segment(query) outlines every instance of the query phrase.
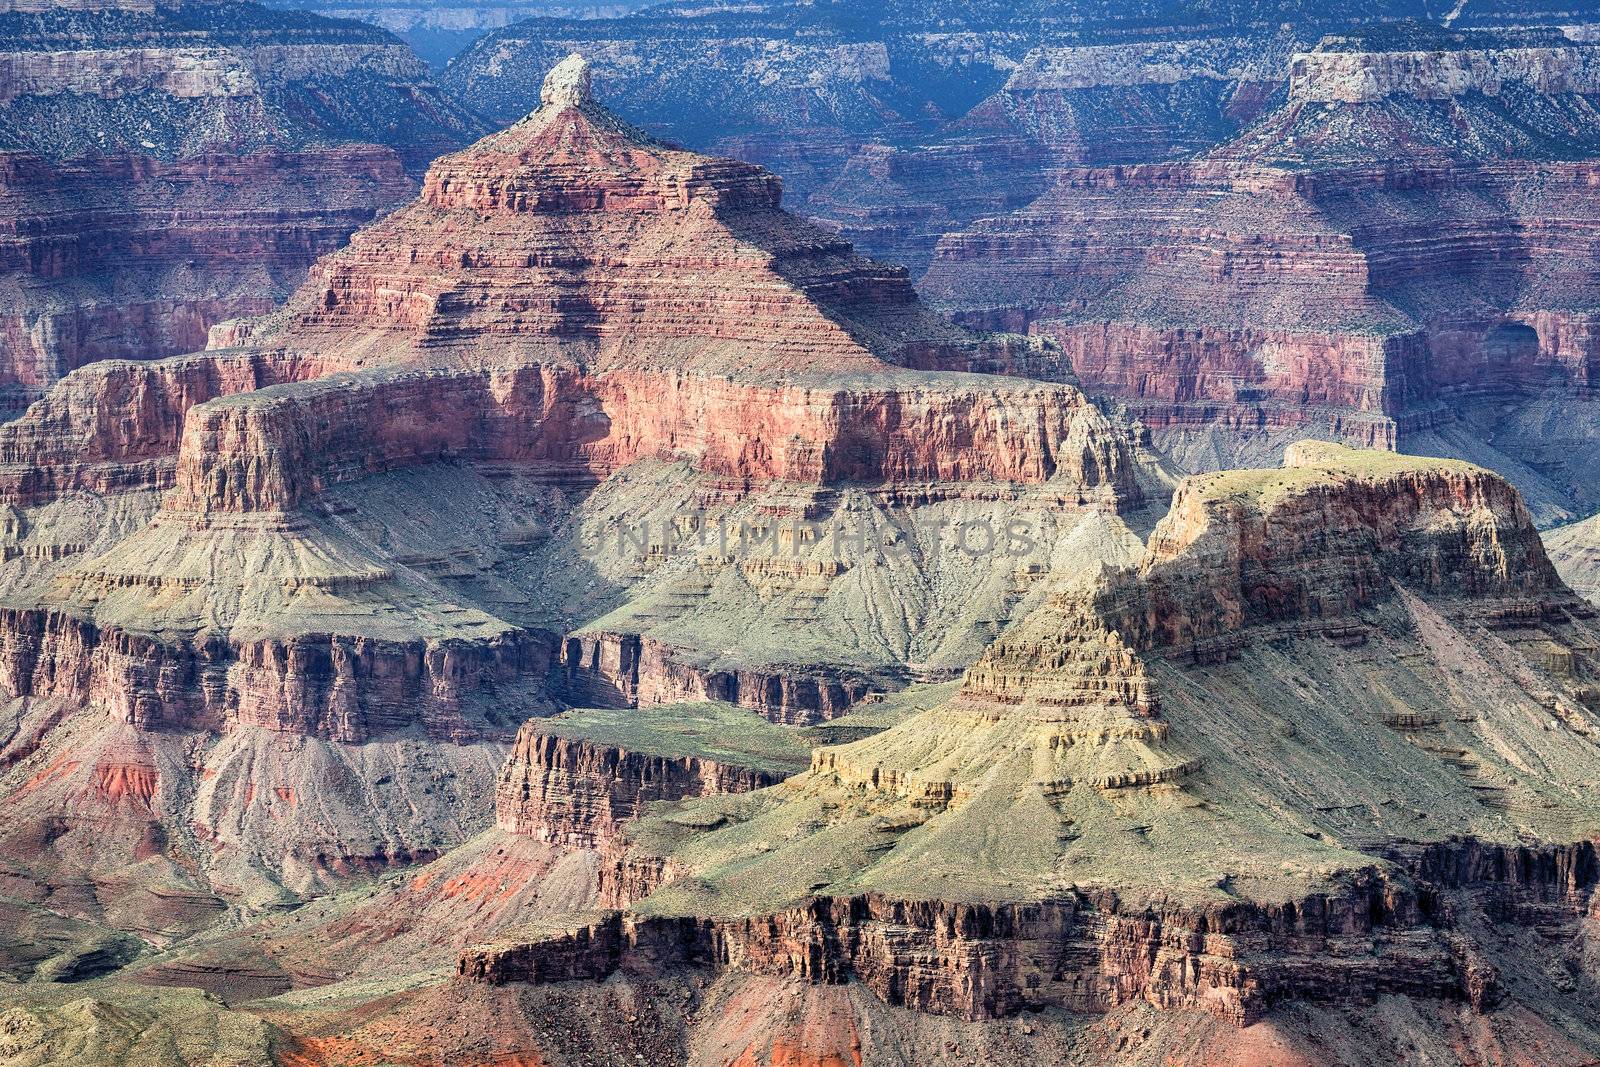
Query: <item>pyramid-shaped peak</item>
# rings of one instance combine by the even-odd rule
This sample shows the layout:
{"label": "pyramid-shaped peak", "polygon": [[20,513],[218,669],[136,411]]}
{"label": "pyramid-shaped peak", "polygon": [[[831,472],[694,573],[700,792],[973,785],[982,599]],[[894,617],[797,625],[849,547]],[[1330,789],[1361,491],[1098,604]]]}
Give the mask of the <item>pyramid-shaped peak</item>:
{"label": "pyramid-shaped peak", "polygon": [[542,107],[586,107],[592,103],[592,80],[590,64],[581,54],[574,52],[553,67],[547,75],[541,88],[540,99]]}

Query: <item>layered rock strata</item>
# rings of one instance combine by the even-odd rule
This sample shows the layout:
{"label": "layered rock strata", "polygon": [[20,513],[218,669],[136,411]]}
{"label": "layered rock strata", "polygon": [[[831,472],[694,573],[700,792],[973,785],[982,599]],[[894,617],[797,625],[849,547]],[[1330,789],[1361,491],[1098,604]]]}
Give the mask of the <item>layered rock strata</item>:
{"label": "layered rock strata", "polygon": [[[464,952],[457,973],[482,982],[557,981],[688,964],[824,982],[859,981],[891,1004],[979,1019],[1045,1006],[1103,1012],[1139,999],[1166,1009],[1200,1009],[1246,1027],[1285,1003],[1358,1003],[1377,994],[1460,1001],[1486,1013],[1519,994],[1499,977],[1509,951],[1477,934],[1483,921],[1576,931],[1595,887],[1594,808],[1573,785],[1591,773],[1595,730],[1596,613],[1561,583],[1515,490],[1482,468],[1306,443],[1293,447],[1282,471],[1230,472],[1186,480],[1139,563],[1064,589],[1006,633],[969,671],[956,698],[864,741],[816,750],[810,773],[747,796],[687,801],[623,829],[637,867],[653,860],[664,882],[626,910],[545,941]],[[1543,750],[1541,773],[1513,754]]]}
{"label": "layered rock strata", "polygon": [[[586,67],[575,59],[552,74],[540,112],[431,169],[421,197],[325,260],[281,314],[215,331],[216,353],[145,365],[114,362],[73,375],[4,434],[10,503],[21,508],[63,506],[77,494],[167,491],[148,526],[129,537],[107,533],[84,559],[19,576],[15,601],[39,635],[95,619],[95,648],[136,627],[165,641],[196,632],[193,619],[218,615],[237,636],[214,668],[151,672],[174,688],[129,721],[234,718],[350,737],[391,725],[385,712],[352,705],[368,671],[418,678],[448,733],[468,732],[452,675],[460,670],[497,691],[521,672],[542,676],[547,640],[478,608],[457,604],[427,576],[384,558],[382,530],[352,536],[324,501],[334,488],[442,462],[508,471],[577,492],[644,462],[688,462],[716,499],[737,501],[752,485],[861,486],[892,500],[936,501],[1032,487],[1088,511],[1126,509],[1140,498],[1131,438],[1069,385],[921,368],[1056,369],[1047,345],[968,333],[928,314],[901,272],[856,258],[847,245],[782,213],[771,176],[746,164],[706,159],[652,142],[614,120],[590,100]],[[645,700],[725,697],[796,720],[832,715],[865,692],[860,671],[678,670],[663,657],[644,677]],[[312,678],[298,711],[258,688],[245,664],[301,661]],[[196,571],[196,553],[220,550],[261,559],[265,572],[240,583]],[[225,693],[199,698],[176,675],[226,678]],[[13,675],[31,693],[30,668],[19,658]],[[434,676],[437,655],[457,664]],[[228,587],[222,607],[204,603]]]}
{"label": "layered rock strata", "polygon": [[[523,725],[497,784],[496,822],[509,833],[584,849],[616,844],[620,826],[642,815],[651,803],[703,796],[746,792],[769,786],[804,768],[804,740],[737,722],[740,712],[723,713],[714,705],[701,704],[633,714],[634,724],[595,712],[580,711]],[[741,745],[740,733],[753,734],[752,740]]]}
{"label": "layered rock strata", "polygon": [[[904,271],[859,259],[840,238],[784,214],[770,174],[665,146],[618,122],[591,100],[585,63],[575,58],[552,73],[538,113],[431,168],[421,196],[324,259],[282,310],[209,330],[210,352],[152,361],[105,360],[70,373],[0,434],[0,682],[24,712],[0,753],[10,883],[36,902],[87,885],[61,914],[171,944],[234,912],[250,917],[390,866],[435,859],[491,825],[494,772],[518,726],[575,694],[553,634],[589,631],[630,635],[659,662],[628,680],[645,716],[669,699],[729,697],[785,722],[835,716],[868,692],[967,664],[1003,621],[1036,596],[1042,562],[973,571],[957,547],[920,541],[919,518],[999,523],[1018,505],[1044,522],[1041,553],[1122,559],[1131,539],[1122,519],[1159,480],[1133,430],[1086,400],[1049,344],[957,328],[921,306]],[[506,810],[516,827],[553,826],[549,840],[518,840],[549,866],[577,839],[594,842],[563,868],[579,898],[621,904],[659,884],[669,868],[621,851],[615,828],[652,803],[766,785],[806,761],[644,746],[627,734],[602,752],[572,738],[533,754],[577,774],[537,789],[529,758],[527,811]],[[819,524],[838,512],[863,525],[857,559],[835,559]],[[201,959],[160,969],[151,979],[227,986],[226,969]],[[701,543],[709,519],[732,525],[760,547]],[[883,592],[899,606],[865,629],[854,607]],[[259,965],[237,980],[255,991],[286,981]],[[602,804],[587,800],[605,767],[622,775]],[[138,812],[98,839],[93,826],[121,810]],[[728,712],[775,735],[790,732],[744,710]],[[103,914],[97,893],[127,904]]]}
{"label": "layered rock strata", "polygon": [[1495,969],[1455,928],[1457,917],[1473,911],[1506,923],[1574,935],[1595,891],[1596,862],[1592,846],[1541,849],[1471,844],[1432,848],[1407,860],[1409,878],[1400,882],[1370,875],[1340,894],[1315,896],[1274,907],[1234,903],[1210,909],[1125,910],[1114,894],[1091,893],[1028,904],[893,900],[876,894],[811,900],[783,912],[749,919],[677,919],[628,916],[620,912],[539,945],[471,950],[458,958],[458,976],[490,984],[595,980],[621,973],[648,977],[670,968],[727,969],[817,983],[859,982],[889,1005],[972,1020],[990,1020],[1048,1006],[1099,1014],[1139,1000],[1170,1010],[1202,1010],[1243,1028],[1266,1019],[1274,1007],[1291,1004],[1357,1005],[1385,996],[1458,1002],[1483,1015],[1506,997]]}
{"label": "layered rock strata", "polygon": [[79,365],[106,358],[148,358],[201,349],[210,326],[224,319],[265,312],[299,286],[310,263],[343,244],[349,234],[413,193],[412,177],[435,155],[468,139],[477,122],[437,94],[420,62],[399,41],[378,31],[244,3],[147,5],[136,10],[43,8],[4,15],[0,44],[0,206],[9,223],[0,231],[0,385],[15,408]]}
{"label": "layered rock strata", "polygon": [[1595,354],[1588,340],[1596,285],[1586,266],[1594,232],[1592,100],[1592,47],[1554,33],[1472,34],[1415,29],[1329,40],[1293,59],[1287,103],[1196,162],[1061,170],[1057,187],[1018,213],[987,219],[942,240],[921,286],[967,322],[1034,332],[1060,341],[1089,390],[1122,399],[1191,467],[1273,455],[1300,435],[1463,456],[1500,468],[1529,493],[1546,523],[1590,507],[1582,432],[1541,444],[1547,411],[1563,406],[1580,427],[1593,400]]}
{"label": "layered rock strata", "polygon": [[559,655],[561,678],[560,696],[579,706],[644,707],[690,701],[718,701],[755,711],[773,722],[807,726],[841,716],[865,697],[903,684],[904,677],[888,671],[876,677],[837,667],[807,670],[802,666],[777,669],[717,670],[693,661],[681,651],[656,638],[637,634],[582,632],[565,637]]}

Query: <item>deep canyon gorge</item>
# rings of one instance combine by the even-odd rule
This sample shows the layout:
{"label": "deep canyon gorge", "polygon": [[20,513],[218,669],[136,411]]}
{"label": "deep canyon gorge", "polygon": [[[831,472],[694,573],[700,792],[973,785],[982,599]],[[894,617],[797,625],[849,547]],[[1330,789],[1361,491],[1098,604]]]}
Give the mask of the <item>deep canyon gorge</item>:
{"label": "deep canyon gorge", "polygon": [[1442,3],[907,3],[258,5],[237,0],[0,0],[0,1064],[815,1065],[1004,1062],[1095,1064],[1591,1064],[1600,1058],[1600,856],[1600,12],[1581,5]]}

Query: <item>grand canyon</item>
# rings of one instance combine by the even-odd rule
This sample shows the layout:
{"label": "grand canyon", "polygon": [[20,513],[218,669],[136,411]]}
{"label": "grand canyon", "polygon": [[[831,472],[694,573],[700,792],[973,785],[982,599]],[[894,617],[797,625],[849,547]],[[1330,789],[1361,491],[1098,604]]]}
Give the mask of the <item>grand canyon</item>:
{"label": "grand canyon", "polygon": [[1600,1049],[1600,562],[1600,8],[1540,3],[1000,2],[299,4],[210,0],[0,0],[0,1064],[830,1067],[991,1062],[1144,1065],[1594,1065]]}

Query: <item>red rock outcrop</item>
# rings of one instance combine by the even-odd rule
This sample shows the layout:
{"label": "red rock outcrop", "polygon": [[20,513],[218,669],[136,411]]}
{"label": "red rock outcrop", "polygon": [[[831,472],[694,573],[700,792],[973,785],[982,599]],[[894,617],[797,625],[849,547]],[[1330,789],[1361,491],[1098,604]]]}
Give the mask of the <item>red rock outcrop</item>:
{"label": "red rock outcrop", "polygon": [[344,480],[447,458],[515,463],[581,481],[604,476],[640,459],[685,457],[702,471],[745,481],[895,485],[981,481],[1040,483],[1057,478],[1112,506],[1137,497],[1133,465],[1111,424],[1071,386],[966,377],[846,391],[820,386],[746,385],[682,374],[615,372],[594,378],[565,367],[537,366],[489,373],[444,369],[394,370],[330,377],[287,388],[235,395],[190,410],[179,452],[177,487],[166,506],[174,511],[285,511],[302,504],[307,494]]}
{"label": "red rock outcrop", "polygon": [[1115,507],[1138,496],[1123,439],[1074,387],[996,377],[929,376],[922,371],[1048,369],[1054,357],[1034,343],[961,331],[925,311],[903,272],[855,257],[845,243],[780,211],[777,182],[758,168],[663,147],[620,125],[575,84],[527,119],[432,167],[420,200],[361,233],[349,248],[322,261],[283,315],[248,337],[253,347],[392,365],[380,372],[210,405],[192,413],[173,509],[280,510],[301,499],[285,477],[326,485],[343,475],[317,468],[332,461],[366,473],[449,454],[541,466],[554,475],[600,477],[643,458],[687,457],[703,472],[745,480],[883,484],[1064,481]]}
{"label": "red rock outcrop", "polygon": [[[619,123],[589,99],[586,66],[574,59],[553,73],[537,114],[430,169],[421,199],[362,232],[349,248],[325,258],[282,313],[216,330],[214,353],[146,364],[115,362],[78,371],[0,434],[4,496],[24,508],[77,494],[167,490],[152,524],[101,558],[20,578],[13,676],[20,691],[38,692],[31,638],[83,627],[61,669],[76,693],[132,722],[251,723],[348,739],[394,728],[392,708],[415,698],[415,719],[436,733],[471,734],[463,703],[491,708],[482,728],[495,732],[497,697],[520,674],[543,677],[544,637],[468,607],[311,514],[331,488],[437,462],[495,466],[579,491],[639,461],[684,461],[732,495],[764,483],[860,486],[925,502],[1000,486],[1040,485],[1086,509],[1123,509],[1140,496],[1128,436],[1071,385],[953,371],[1051,369],[1052,351],[1028,340],[973,334],[933,316],[917,301],[904,272],[857,258],[845,243],[780,211],[776,180],[751,165],[708,159],[656,143]],[[631,700],[728,699],[783,721],[809,721],[841,712],[867,684],[850,671],[755,667],[708,671],[653,644]],[[218,552],[252,552],[264,574],[236,579],[192,563]],[[129,642],[132,650],[102,680],[92,650]],[[116,678],[148,678],[118,697]],[[225,636],[195,625],[218,614]]]}
{"label": "red rock outcrop", "polygon": [[[1519,423],[1518,410],[1592,403],[1597,354],[1588,336],[1597,289],[1589,268],[1598,230],[1594,160],[1600,148],[1582,114],[1595,96],[1593,47],[1532,34],[1529,41],[1417,30],[1421,37],[1334,39],[1294,59],[1289,102],[1240,135],[1191,162],[1060,170],[1053,191],[1012,215],[988,218],[942,240],[920,285],[933,300],[970,324],[1028,331],[1059,340],[1088,390],[1122,400],[1186,461],[1214,466],[1217,459],[1187,446],[1208,429],[1226,466],[1230,434],[1241,458],[1251,458],[1250,432],[1281,445],[1307,433],[1357,443],[1437,452],[1464,434],[1506,451],[1504,464],[1550,519],[1590,505],[1585,441],[1574,433],[1550,450]],[[1433,433],[1464,410],[1473,416],[1452,437]]]}
{"label": "red rock outcrop", "polygon": [[580,848],[591,848],[614,839],[620,825],[637,817],[652,802],[754,790],[780,782],[785,775],[694,756],[666,756],[634,752],[611,745],[548,733],[536,719],[524,725],[498,782],[496,811],[497,825],[507,832]]}
{"label": "red rock outcrop", "polygon": [[1268,906],[1241,903],[1208,909],[1130,909],[1113,894],[1089,892],[1057,900],[1012,905],[896,900],[873,894],[849,898],[817,898],[783,912],[746,919],[639,918],[618,912],[545,943],[463,952],[457,975],[488,984],[601,979],[619,971],[651,975],[672,967],[732,968],[814,982],[860,981],[889,1004],[979,1020],[1050,1006],[1078,1012],[1103,1012],[1137,999],[1168,1009],[1201,1009],[1244,1027],[1257,1022],[1275,1005],[1293,1003],[1358,1004],[1386,995],[1452,999],[1486,1012],[1501,998],[1493,967],[1454,928],[1475,909],[1508,923],[1575,933],[1586,915],[1600,872],[1592,846],[1513,847],[1464,842],[1430,847],[1401,858],[1408,870],[1401,878],[1370,872],[1346,890]]}
{"label": "red rock outcrop", "polygon": [[17,506],[41,503],[74,491],[102,493],[170,488],[174,482],[175,460],[189,408],[218,397],[321,376],[341,368],[338,360],[276,353],[220,353],[141,363],[107,362],[70,376],[19,418],[0,427],[0,499]]}

